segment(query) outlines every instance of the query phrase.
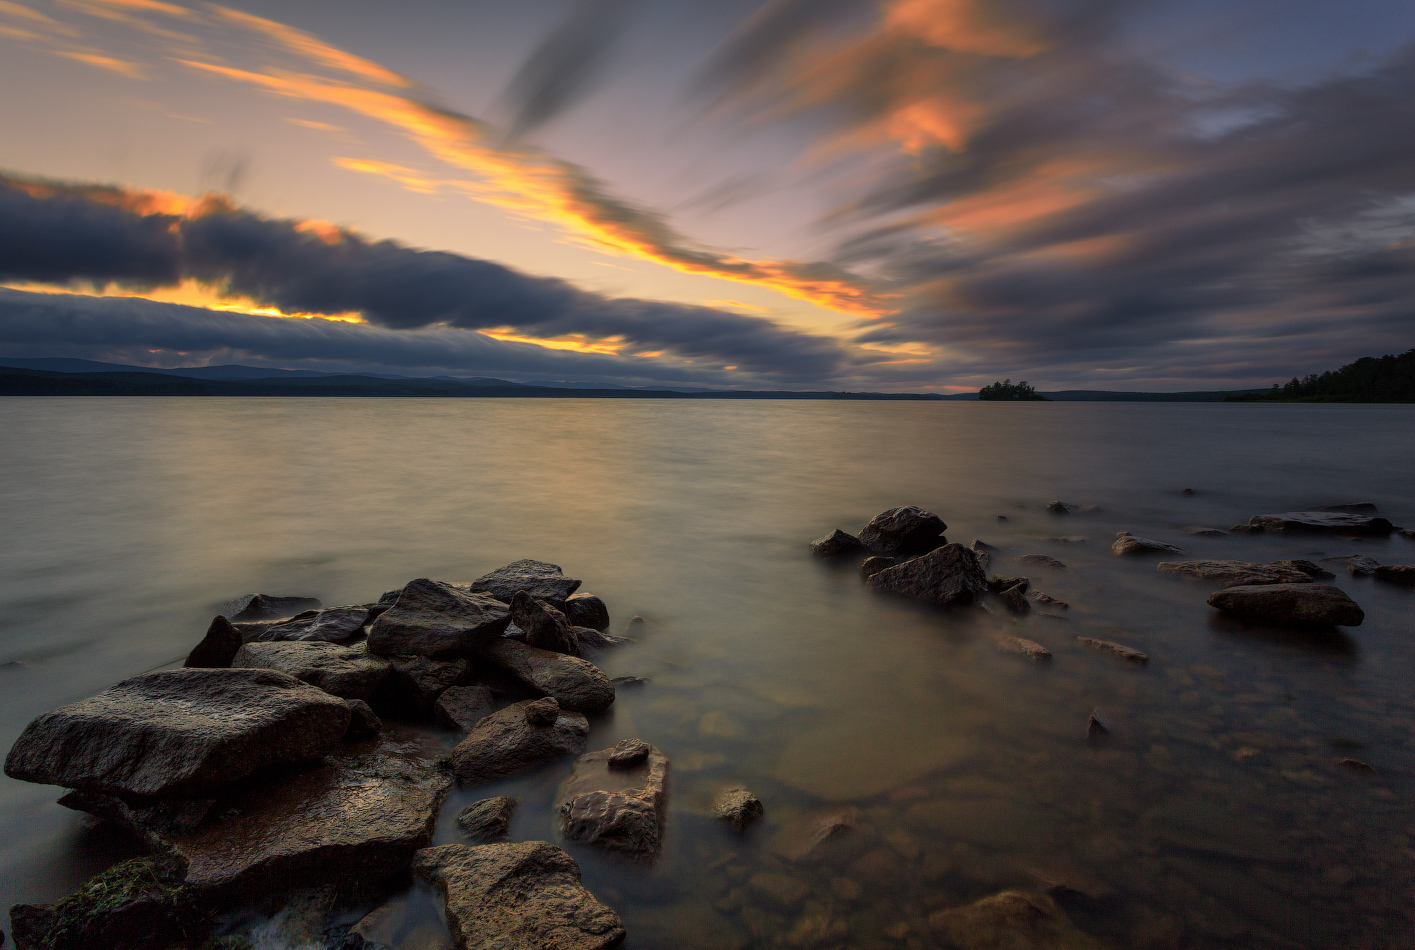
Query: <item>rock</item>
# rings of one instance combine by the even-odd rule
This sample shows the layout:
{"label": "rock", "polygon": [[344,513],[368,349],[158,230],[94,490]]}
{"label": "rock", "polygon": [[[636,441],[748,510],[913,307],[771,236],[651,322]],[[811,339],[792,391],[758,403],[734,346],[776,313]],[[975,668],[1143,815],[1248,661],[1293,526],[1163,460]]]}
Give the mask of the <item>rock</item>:
{"label": "rock", "polygon": [[1415,586],[1415,565],[1387,565],[1376,567],[1373,572],[1376,579],[1403,586]]}
{"label": "rock", "polygon": [[286,674],[271,670],[229,669],[184,669],[148,673],[125,680],[96,696],[44,714],[29,724],[11,749],[5,764],[6,775],[22,780],[121,795],[161,797],[196,797],[268,766],[317,758],[341,742],[352,716],[345,702]]}
{"label": "rock", "polygon": [[1378,561],[1368,556],[1362,555],[1347,555],[1321,558],[1324,563],[1343,564],[1352,576],[1372,576],[1380,565]]}
{"label": "rock", "polygon": [[370,700],[393,668],[387,660],[339,644],[317,640],[308,641],[254,642],[241,647],[231,662],[233,668],[278,670],[344,699]]}
{"label": "rock", "polygon": [[860,570],[863,575],[868,578],[894,565],[894,558],[881,556],[871,556],[864,559],[860,566]]}
{"label": "rock", "polygon": [[1037,554],[1025,554],[1017,557],[1017,560],[1027,564],[1049,567],[1055,569],[1066,569],[1066,565],[1062,562],[1054,558],[1047,555]]}
{"label": "rock", "polygon": [[322,606],[318,599],[303,597],[283,597],[259,594],[247,594],[227,602],[218,609],[218,614],[233,622],[246,622],[279,619],[289,617],[306,610],[317,609]]}
{"label": "rock", "polygon": [[535,726],[552,726],[560,716],[560,707],[557,700],[552,697],[545,697],[537,700],[528,701],[524,707],[524,715],[528,723]]}
{"label": "rock", "polygon": [[545,841],[474,846],[446,845],[425,849],[416,855],[412,868],[418,877],[434,886],[445,897],[447,925],[457,947],[483,950],[600,950],[618,946],[626,935],[621,919],[580,884],[579,866],[567,853]]}
{"label": "rock", "polygon": [[606,606],[600,597],[580,591],[567,599],[563,611],[570,624],[577,627],[585,627],[600,631],[607,631],[610,626],[610,617]]}
{"label": "rock", "polygon": [[1048,649],[1034,641],[1015,636],[999,636],[996,641],[999,648],[1008,653],[1026,656],[1035,661],[1052,659],[1052,654]]}
{"label": "rock", "polygon": [[1121,532],[1110,548],[1115,555],[1139,555],[1157,553],[1172,553],[1185,554],[1183,550],[1175,546],[1162,542],[1134,537],[1128,532]]}
{"label": "rock", "polygon": [[995,548],[975,538],[972,544],[970,550],[972,550],[980,568],[985,571],[989,568],[992,557],[992,552]]}
{"label": "rock", "polygon": [[187,890],[181,887],[181,865],[168,857],[128,859],[97,875],[53,906],[17,904],[11,911],[16,947],[52,950],[152,950],[183,942],[184,938],[204,932],[209,923]]}
{"label": "rock", "polygon": [[1101,717],[1098,714],[1094,713],[1089,716],[1087,726],[1087,735],[1088,739],[1097,739],[1109,735],[1111,730]]}
{"label": "rock", "polygon": [[1344,510],[1326,510],[1293,512],[1271,515],[1254,515],[1249,520],[1248,525],[1271,531],[1287,533],[1316,533],[1350,535],[1387,536],[1395,529],[1387,519],[1369,514],[1355,513]]}
{"label": "rock", "polygon": [[1079,506],[1067,503],[1058,500],[1054,500],[1045,507],[1047,511],[1057,514],[1069,514],[1076,510]]}
{"label": "rock", "polygon": [[1415,540],[1415,529],[1399,528],[1397,530],[1399,534],[1408,539]]}
{"label": "rock", "polygon": [[528,559],[517,561],[484,575],[471,583],[470,590],[475,593],[485,593],[504,603],[509,603],[516,592],[524,590],[533,598],[547,602],[559,610],[581,585],[582,581],[566,577],[558,565]]}
{"label": "rock", "polygon": [[1239,524],[1231,527],[1228,531],[1232,534],[1263,534],[1265,530],[1261,525]]}
{"label": "rock", "polygon": [[630,642],[629,638],[612,635],[593,628],[583,627],[571,627],[580,647],[599,649],[617,645],[626,642]]}
{"label": "rock", "polygon": [[620,676],[613,679],[612,684],[617,687],[634,687],[646,685],[650,682],[648,678],[637,676]]}
{"label": "rock", "polygon": [[498,638],[510,622],[509,609],[497,599],[483,593],[470,593],[455,586],[423,578],[412,581],[404,587],[396,603],[373,622],[368,635],[368,650],[374,654],[438,656],[465,655],[489,641]]}
{"label": "rock", "polygon": [[480,841],[494,841],[505,837],[508,832],[510,822],[518,802],[514,798],[499,796],[476,802],[462,809],[457,815],[455,820],[460,831],[471,840]]}
{"label": "rock", "polygon": [[1008,608],[1015,613],[1026,613],[1030,611],[1030,604],[1026,596],[1026,584],[1019,584],[1008,588],[1001,592],[1000,596]]}
{"label": "rock", "polygon": [[1228,532],[1221,529],[1201,526],[1187,526],[1182,529],[1185,533],[1190,535],[1212,537],[1227,536]]}
{"label": "rock", "polygon": [[72,790],[57,800],[61,806],[93,815],[124,829],[154,850],[164,850],[173,837],[192,831],[218,807],[217,798],[140,800],[136,803],[110,794]]}
{"label": "rock", "polygon": [[636,738],[622,740],[611,749],[607,762],[609,769],[627,769],[634,768],[646,760],[653,748],[648,743]]}
{"label": "rock", "polygon": [[913,506],[904,506],[891,509],[875,516],[860,533],[858,541],[871,553],[882,555],[894,555],[928,551],[936,546],[947,526],[937,515]]}
{"label": "rock", "polygon": [[1078,636],[1077,641],[1087,647],[1109,653],[1126,661],[1143,664],[1148,662],[1147,654],[1130,647],[1111,641],[1082,636]]}
{"label": "rock", "polygon": [[451,686],[439,695],[435,703],[436,718],[444,726],[466,732],[470,731],[480,719],[494,711],[496,704],[492,691],[485,685]]}
{"label": "rock", "polygon": [[361,606],[346,606],[319,610],[271,626],[256,639],[263,641],[322,641],[342,643],[352,640],[361,632],[370,615],[369,609]]}
{"label": "rock", "polygon": [[580,656],[578,640],[564,614],[546,602],[534,599],[526,591],[517,591],[510,601],[511,621],[525,632],[525,642],[530,646],[572,656]]}
{"label": "rock", "polygon": [[1334,512],[1368,514],[1374,514],[1378,512],[1378,507],[1372,503],[1352,503],[1350,504],[1341,504],[1317,507],[1313,510],[1324,512]]}
{"label": "rock", "polygon": [[[392,945],[400,925],[406,916],[406,906],[398,906],[390,902],[382,905],[365,915],[343,932],[342,941],[336,944],[332,939],[325,944],[325,950],[392,950]],[[430,946],[419,943],[428,950],[442,950],[440,944]],[[330,938],[338,937],[338,928],[328,932]],[[236,946],[229,950],[242,950]],[[217,947],[212,950],[224,950]]]}
{"label": "rock", "polygon": [[799,878],[784,874],[769,872],[758,872],[749,878],[748,883],[752,890],[765,897],[772,903],[785,910],[791,910],[799,906],[810,893],[810,886]]}
{"label": "rock", "polygon": [[254,642],[264,632],[274,625],[272,622],[243,622],[241,623],[233,623],[232,626],[239,635],[242,643]]}
{"label": "rock", "polygon": [[860,553],[865,549],[860,539],[839,529],[835,529],[831,535],[813,541],[810,545],[812,553],[822,557],[840,557]]}
{"label": "rock", "polygon": [[17,950],[42,950],[48,942],[47,937],[55,919],[53,906],[49,905],[19,903],[10,908],[10,916],[14,940]]}
{"label": "rock", "polygon": [[1187,496],[1192,496],[1196,494],[1195,490],[1191,488],[1186,488],[1181,490],[1180,494]]}
{"label": "rock", "polygon": [[1339,760],[1338,764],[1353,771],[1367,773],[1374,773],[1375,769],[1367,763],[1350,757]]}
{"label": "rock", "polygon": [[213,619],[202,641],[192,650],[184,664],[188,668],[229,668],[232,660],[242,643],[241,634],[225,617],[218,615]]}
{"label": "rock", "polygon": [[1029,578],[1016,576],[994,576],[988,580],[988,588],[991,592],[999,594],[1013,587],[1020,587],[1024,594],[1030,585]]}
{"label": "rock", "polygon": [[778,856],[794,862],[810,861],[822,856],[822,851],[827,844],[851,831],[857,826],[859,816],[858,809],[852,805],[824,812],[808,814],[792,820],[775,835],[769,843],[770,850]]}
{"label": "rock", "polygon": [[961,908],[940,910],[929,916],[928,923],[935,936],[959,950],[1101,950],[1102,945],[1075,927],[1050,897],[1008,890]]}
{"label": "rock", "polygon": [[380,597],[378,603],[386,607],[390,607],[396,603],[402,592],[402,587],[382,593]]}
{"label": "rock", "polygon": [[986,578],[973,553],[960,544],[952,543],[935,549],[927,554],[883,570],[868,578],[868,586],[876,590],[893,593],[942,605],[966,605],[972,603],[976,596],[987,590]]}
{"label": "rock", "polygon": [[580,714],[562,711],[550,725],[540,725],[530,722],[526,710],[535,701],[522,701],[482,718],[453,752],[453,765],[458,778],[465,785],[474,786],[525,771],[553,758],[582,753],[586,745],[589,729],[588,721]]}
{"label": "rock", "polygon": [[1300,571],[1308,575],[1310,579],[1330,578],[1335,576],[1333,573],[1308,560],[1302,559],[1286,559],[1269,562],[1270,567],[1288,568]]}
{"label": "rock", "polygon": [[1017,863],[1018,869],[1029,876],[1049,895],[1055,897],[1084,898],[1091,901],[1101,901],[1113,895],[1115,891],[1111,885],[1087,868],[1062,859],[1051,857],[1031,857]]}
{"label": "rock", "polygon": [[764,815],[764,806],[758,797],[743,787],[735,786],[722,791],[713,802],[714,815],[729,824],[736,830],[740,831]]}
{"label": "rock", "polygon": [[432,714],[436,703],[444,691],[465,680],[470,675],[471,665],[466,658],[436,659],[424,656],[394,656],[387,658],[391,670],[374,702],[377,707],[402,715],[426,716]]}
{"label": "rock", "polygon": [[[637,745],[620,745],[580,756],[570,777],[561,784],[555,799],[562,832],[566,838],[635,857],[650,858],[659,851],[667,804],[668,759],[657,749],[638,740],[626,740]],[[630,752],[639,753],[639,745],[645,746],[644,754],[631,764],[623,765],[614,762]]]}
{"label": "rock", "polygon": [[1037,589],[1030,589],[1027,593],[1028,597],[1044,605],[1054,607],[1060,609],[1069,609],[1069,604],[1058,599]]}
{"label": "rock", "polygon": [[1089,539],[1085,536],[1049,536],[1042,539],[1050,543],[1075,544],[1086,543]]}
{"label": "rock", "polygon": [[596,712],[607,708],[614,702],[614,685],[604,673],[586,660],[538,649],[516,641],[500,640],[481,650],[483,656],[537,690],[553,697],[565,708],[585,712]]}
{"label": "rock", "polygon": [[1229,586],[1311,582],[1312,577],[1308,572],[1290,567],[1233,560],[1195,560],[1191,561],[1165,561],[1156,565],[1157,571],[1195,577]]}
{"label": "rock", "polygon": [[350,699],[348,703],[351,713],[351,720],[345,736],[346,741],[364,741],[376,737],[382,730],[382,722],[370,706],[364,701],[357,699]]}
{"label": "rock", "polygon": [[1208,599],[1209,604],[1226,613],[1246,619],[1282,624],[1301,624],[1358,626],[1364,621],[1364,611],[1338,587],[1308,582],[1301,584],[1285,584],[1233,587],[1215,592]]}

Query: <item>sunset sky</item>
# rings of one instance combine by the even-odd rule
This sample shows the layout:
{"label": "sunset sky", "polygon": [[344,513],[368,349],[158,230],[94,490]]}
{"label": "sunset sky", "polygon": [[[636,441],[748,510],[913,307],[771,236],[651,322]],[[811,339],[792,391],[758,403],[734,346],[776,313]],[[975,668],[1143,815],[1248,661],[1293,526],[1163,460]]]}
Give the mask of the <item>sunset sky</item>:
{"label": "sunset sky", "polygon": [[1415,345],[1415,4],[1402,0],[434,0],[202,4],[131,0],[0,0],[0,357],[61,356],[158,366],[222,364],[625,385],[950,392],[1008,377],[1048,388],[1215,389],[1259,385]]}

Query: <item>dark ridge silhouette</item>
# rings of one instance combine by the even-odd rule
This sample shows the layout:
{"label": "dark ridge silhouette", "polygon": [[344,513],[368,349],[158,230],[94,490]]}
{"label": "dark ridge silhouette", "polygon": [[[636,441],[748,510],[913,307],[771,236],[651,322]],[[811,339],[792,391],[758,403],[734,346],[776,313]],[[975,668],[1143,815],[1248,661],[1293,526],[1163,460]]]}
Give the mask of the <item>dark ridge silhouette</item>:
{"label": "dark ridge silhouette", "polygon": [[1407,403],[1415,402],[1415,347],[1402,354],[1361,358],[1334,371],[1308,375],[1302,379],[1294,378],[1284,385],[1273,384],[1271,390],[1226,397],[1228,401]]}

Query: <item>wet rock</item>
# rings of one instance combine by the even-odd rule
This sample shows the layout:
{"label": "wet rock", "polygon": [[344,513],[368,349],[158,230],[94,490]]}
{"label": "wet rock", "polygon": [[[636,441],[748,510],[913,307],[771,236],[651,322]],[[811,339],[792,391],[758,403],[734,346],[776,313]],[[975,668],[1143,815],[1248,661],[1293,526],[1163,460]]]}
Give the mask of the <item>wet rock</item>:
{"label": "wet rock", "polygon": [[345,736],[346,741],[358,742],[375,738],[382,730],[382,722],[370,706],[364,701],[357,699],[350,699],[348,703],[351,713],[351,720]]}
{"label": "wet rock", "polygon": [[1037,589],[1033,588],[1027,592],[1027,596],[1041,604],[1059,609],[1069,609],[1069,604]]}
{"label": "wet rock", "polygon": [[1372,503],[1349,503],[1347,504],[1340,504],[1317,507],[1313,510],[1325,512],[1336,512],[1366,514],[1373,514],[1378,513],[1378,507]]}
{"label": "wet rock", "polygon": [[1042,539],[1050,543],[1073,544],[1080,544],[1088,541],[1087,536],[1049,536]]}
{"label": "wet rock", "polygon": [[550,724],[532,723],[527,707],[538,701],[521,701],[479,720],[468,735],[453,751],[453,765],[458,779],[465,785],[474,786],[523,772],[551,759],[566,755],[576,755],[583,751],[587,742],[589,727],[584,715],[561,710]]}
{"label": "wet rock", "polygon": [[463,681],[470,675],[471,665],[465,658],[439,659],[423,656],[394,656],[386,658],[391,668],[373,704],[399,715],[427,716],[432,714],[437,701],[446,690]]}
{"label": "wet rock", "polygon": [[1375,579],[1403,586],[1415,586],[1415,565],[1387,565],[1376,567],[1373,572]]}
{"label": "wet rock", "polygon": [[1001,636],[996,639],[997,646],[1004,652],[1024,656],[1035,661],[1052,659],[1052,654],[1048,649],[1032,640],[1015,636]]}
{"label": "wet rock", "polygon": [[306,610],[317,609],[322,606],[318,599],[305,597],[284,597],[259,594],[247,594],[227,602],[218,609],[218,614],[233,622],[247,622],[279,619],[289,617]]}
{"label": "wet rock", "polygon": [[614,685],[604,673],[586,660],[535,648],[515,641],[500,640],[481,650],[484,657],[539,691],[555,698],[565,708],[585,712],[596,712],[607,708],[614,702]]}
{"label": "wet rock", "polygon": [[764,815],[764,805],[756,795],[741,786],[735,786],[725,790],[714,799],[713,806],[714,815],[727,823],[736,830],[740,831]]}
{"label": "wet rock", "polygon": [[1119,658],[1130,662],[1143,664],[1148,662],[1148,655],[1135,649],[1116,642],[1078,635],[1077,641],[1087,647],[1111,654]]}
{"label": "wet rock", "polygon": [[1195,490],[1191,488],[1186,488],[1181,490],[1180,494],[1187,496],[1192,496],[1196,494]]}
{"label": "wet rock", "polygon": [[1098,715],[1098,714],[1094,713],[1088,717],[1087,728],[1087,735],[1088,739],[1096,739],[1101,738],[1110,734],[1111,730],[1106,722]]}
{"label": "wet rock", "polygon": [[1194,560],[1190,561],[1165,561],[1156,565],[1157,571],[1195,577],[1228,586],[1310,582],[1313,578],[1308,572],[1290,567],[1233,560]]}
{"label": "wet rock", "polygon": [[581,585],[581,580],[566,577],[558,565],[526,559],[515,562],[484,575],[471,583],[470,590],[475,593],[485,593],[504,603],[509,603],[517,591],[525,591],[535,599],[545,601],[559,610]]}
{"label": "wet rock", "polygon": [[585,627],[600,631],[607,631],[610,626],[610,619],[607,607],[601,598],[592,594],[581,592],[573,595],[566,600],[563,612],[570,624],[577,627]]}
{"label": "wet rock", "polygon": [[218,803],[216,798],[188,798],[133,802],[115,795],[74,790],[61,797],[57,802],[62,806],[87,813],[124,829],[153,849],[165,849],[172,838],[192,831],[217,808]]}
{"label": "wet rock", "polygon": [[150,950],[167,947],[204,932],[208,922],[188,891],[181,886],[181,865],[169,858],[135,858],[121,862],[89,880],[54,906],[17,904],[11,911],[16,946],[21,950],[29,948],[48,950]]}
{"label": "wet rock", "polygon": [[[340,943],[327,942],[324,950],[392,950],[391,941],[395,940],[398,925],[406,915],[406,909],[396,907],[391,903],[387,903],[371,911],[345,931]],[[337,936],[337,929],[330,936]],[[218,947],[212,950],[222,950]]]}
{"label": "wet rock", "polygon": [[401,587],[383,593],[380,597],[378,603],[386,607],[390,607],[396,603],[402,591]]}
{"label": "wet rock", "polygon": [[936,546],[947,526],[937,515],[914,506],[902,506],[877,514],[861,531],[858,540],[869,552],[880,555],[895,555],[928,551]]}
{"label": "wet rock", "polygon": [[121,682],[96,696],[44,714],[30,723],[11,749],[5,764],[6,775],[22,780],[121,795],[161,797],[196,797],[264,767],[318,758],[341,742],[352,714],[345,702],[286,674],[271,670],[233,669],[181,669],[144,674]]}
{"label": "wet rock", "polygon": [[324,641],[336,643],[348,642],[357,636],[369,619],[370,613],[368,608],[361,606],[346,606],[320,610],[272,625],[256,639],[263,641]]}
{"label": "wet rock", "polygon": [[1352,576],[1372,576],[1380,565],[1376,559],[1363,555],[1345,555],[1322,558],[1323,563],[1330,563],[1345,566]]}
{"label": "wet rock", "polygon": [[860,539],[839,529],[835,529],[831,535],[813,541],[810,545],[812,553],[822,557],[836,557],[847,556],[864,551],[864,546]]}
{"label": "wet rock", "polygon": [[434,886],[445,898],[447,924],[457,947],[486,950],[600,950],[620,945],[626,934],[621,920],[615,912],[601,903],[581,884],[579,866],[566,852],[546,842],[488,844],[479,846],[446,845],[425,849],[416,855],[413,866],[415,875]]}
{"label": "wet rock", "polygon": [[1369,773],[1374,773],[1375,769],[1371,766],[1363,761],[1348,757],[1342,759],[1337,763],[1341,766],[1356,772]]}
{"label": "wet rock", "polygon": [[232,660],[242,643],[241,633],[224,617],[218,615],[212,621],[202,641],[192,650],[184,664],[188,668],[229,668]]}
{"label": "wet rock", "polygon": [[1209,604],[1226,613],[1245,619],[1280,624],[1300,624],[1358,626],[1364,621],[1364,612],[1345,592],[1334,586],[1309,582],[1302,584],[1286,584],[1232,587],[1215,592],[1208,599]]}
{"label": "wet rock", "polygon": [[646,685],[650,682],[648,678],[639,676],[620,676],[613,679],[612,684],[617,687],[634,687]]}
{"label": "wet rock", "polygon": [[1102,945],[1075,927],[1050,897],[1012,890],[1000,893],[964,907],[941,910],[929,916],[928,923],[935,936],[958,950],[1101,950]]}
{"label": "wet rock", "polygon": [[516,799],[503,796],[498,796],[476,802],[462,809],[457,815],[455,821],[460,831],[468,838],[475,841],[494,841],[505,837],[508,832],[511,819],[518,803]]}
{"label": "wet rock", "polygon": [[1415,540],[1415,529],[1403,528],[1398,528],[1397,531],[1404,537],[1411,540]]}
{"label": "wet rock", "polygon": [[810,861],[822,857],[828,844],[854,830],[859,822],[859,811],[853,805],[827,811],[805,815],[792,820],[775,835],[769,843],[770,850],[778,856],[794,862]]}
{"label": "wet rock", "polygon": [[530,646],[572,656],[580,656],[578,640],[564,614],[544,601],[536,600],[524,591],[518,591],[510,601],[511,621],[525,632],[525,642]]}
{"label": "wet rock", "polygon": [[581,648],[601,649],[621,644],[626,642],[630,642],[629,638],[612,635],[593,628],[583,627],[572,627],[571,631],[575,636]]}
{"label": "wet rock", "polygon": [[1012,586],[1006,589],[999,595],[1008,608],[1015,613],[1026,613],[1030,611],[1030,604],[1026,594],[1026,584]]}
{"label": "wet rock", "polygon": [[1387,519],[1367,513],[1356,513],[1345,510],[1326,510],[1293,512],[1271,515],[1254,515],[1249,520],[1249,525],[1271,531],[1286,533],[1312,533],[1377,536],[1388,536],[1395,528]]}
{"label": "wet rock", "polygon": [[363,651],[320,640],[305,641],[257,642],[243,645],[232,660],[232,668],[278,670],[344,699],[370,700],[391,670],[390,662]]}
{"label": "wet rock", "polygon": [[[666,818],[669,761],[659,750],[639,740],[628,740],[612,748],[584,754],[576,761],[573,774],[560,785],[555,800],[562,832],[567,839],[595,845],[611,851],[643,858],[655,856],[660,848],[662,827]],[[641,751],[642,755],[630,764],[621,764],[626,756],[631,757]]]}
{"label": "wet rock", "polygon": [[1078,509],[1078,505],[1063,502],[1058,500],[1054,500],[1045,507],[1047,511],[1057,514],[1068,514],[1073,512]]}
{"label": "wet rock", "polygon": [[1262,525],[1245,524],[1233,525],[1228,531],[1231,534],[1243,534],[1248,535],[1264,533],[1265,529]]}
{"label": "wet rock", "polygon": [[972,550],[980,568],[985,571],[989,568],[992,558],[992,551],[996,549],[991,545],[985,543],[980,540],[975,539],[972,544],[970,550]]}
{"label": "wet rock", "polygon": [[1115,555],[1140,555],[1158,553],[1172,553],[1185,554],[1183,550],[1175,546],[1154,540],[1134,537],[1128,532],[1120,532],[1110,548]]}
{"label": "wet rock", "polygon": [[1286,559],[1269,562],[1270,567],[1287,568],[1303,572],[1311,579],[1331,578],[1336,575],[1309,560],[1301,559]]}
{"label": "wet rock", "polygon": [[422,578],[411,582],[403,588],[396,603],[373,622],[368,635],[368,650],[374,654],[437,656],[466,655],[487,642],[498,638],[510,622],[509,609],[497,599],[483,593],[470,593],[455,586]]}
{"label": "wet rock", "polygon": [[486,685],[450,686],[440,694],[435,703],[435,713],[439,724],[468,733],[481,718],[495,711],[495,696]]}
{"label": "wet rock", "polygon": [[986,578],[973,553],[960,544],[951,543],[935,549],[927,554],[879,572],[868,578],[868,584],[872,589],[893,593],[942,605],[966,605],[972,603],[976,596],[988,590]]}
{"label": "wet rock", "polygon": [[560,716],[560,708],[558,702],[552,697],[545,697],[537,700],[528,701],[524,708],[524,714],[527,722],[535,726],[552,726]]}
{"label": "wet rock", "polygon": [[863,575],[868,578],[890,567],[895,563],[895,559],[891,557],[879,556],[871,556],[864,559],[860,566],[860,570]]}
{"label": "wet rock", "polygon": [[994,576],[988,580],[988,588],[991,592],[999,594],[1013,587],[1020,587],[1024,593],[1030,586],[1029,578],[1017,576]]}
{"label": "wet rock", "polygon": [[1187,526],[1182,529],[1186,534],[1195,536],[1212,537],[1217,537],[1226,536],[1229,532],[1216,528],[1200,526]]}
{"label": "wet rock", "polygon": [[240,636],[242,643],[253,642],[273,624],[272,622],[244,622],[240,623],[233,623],[232,626]]}
{"label": "wet rock", "polygon": [[1041,566],[1057,569],[1065,569],[1066,565],[1062,562],[1054,558],[1047,555],[1037,554],[1025,554],[1017,557],[1017,560],[1026,564]]}

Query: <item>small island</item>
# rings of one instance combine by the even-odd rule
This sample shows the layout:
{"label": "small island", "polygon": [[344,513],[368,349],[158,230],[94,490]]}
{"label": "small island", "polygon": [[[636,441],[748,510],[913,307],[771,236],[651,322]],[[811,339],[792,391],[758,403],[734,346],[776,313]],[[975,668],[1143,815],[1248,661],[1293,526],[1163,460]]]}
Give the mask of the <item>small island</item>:
{"label": "small island", "polygon": [[1034,388],[1025,381],[1014,384],[1008,379],[981,388],[977,398],[981,401],[1051,401],[1046,397],[1038,394]]}

